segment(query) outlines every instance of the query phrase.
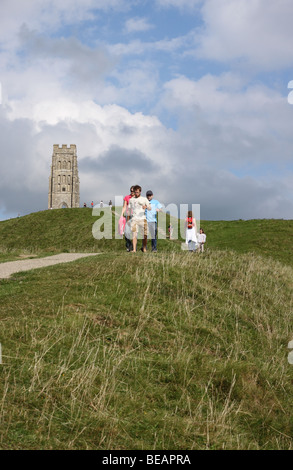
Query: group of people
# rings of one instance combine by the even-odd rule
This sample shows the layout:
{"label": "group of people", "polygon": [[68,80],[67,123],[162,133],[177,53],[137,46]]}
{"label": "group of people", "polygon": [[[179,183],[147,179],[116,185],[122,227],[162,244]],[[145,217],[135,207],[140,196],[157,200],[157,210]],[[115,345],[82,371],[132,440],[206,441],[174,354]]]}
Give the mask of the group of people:
{"label": "group of people", "polygon": [[[161,211],[163,206],[159,201],[155,199],[152,191],[148,190],[145,197],[141,195],[142,188],[138,185],[130,187],[130,194],[126,195],[123,200],[123,205],[120,219],[119,221],[120,233],[125,235],[126,248],[128,252],[136,252],[139,231],[142,235],[142,242],[141,251],[147,252],[147,244],[148,236],[151,240],[151,248],[152,252],[157,252],[157,234],[158,230],[157,217],[157,213]],[[186,225],[186,241],[189,251],[193,252],[197,251],[204,252],[204,245],[206,241],[206,236],[202,228],[200,228],[200,233],[197,233],[196,219],[194,217],[192,211],[188,211],[185,223]],[[169,230],[169,236],[171,239],[171,223],[168,228]]]}
{"label": "group of people", "polygon": [[141,250],[146,253],[147,247],[148,234],[151,239],[151,246],[152,252],[157,252],[157,212],[162,211],[162,205],[153,197],[153,193],[150,189],[146,193],[146,197],[141,195],[142,188],[138,185],[130,187],[130,194],[124,197],[122,210],[120,220],[120,225],[123,224],[124,233],[127,251],[132,252],[137,252],[137,241],[140,230],[142,234],[142,245]]}
{"label": "group of people", "polygon": [[[103,208],[104,207],[104,203],[102,199],[100,202],[100,208]],[[108,205],[111,211],[112,207],[112,201],[110,200],[108,204]],[[94,207],[94,203],[92,200],[91,205],[92,210]],[[86,202],[84,202],[83,207],[86,208],[87,206]]]}

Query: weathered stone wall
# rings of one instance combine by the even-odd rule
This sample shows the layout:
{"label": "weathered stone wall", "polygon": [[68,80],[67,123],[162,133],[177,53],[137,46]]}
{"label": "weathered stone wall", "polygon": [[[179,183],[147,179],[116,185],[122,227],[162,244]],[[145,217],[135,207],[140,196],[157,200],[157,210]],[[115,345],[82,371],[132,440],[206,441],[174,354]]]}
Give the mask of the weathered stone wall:
{"label": "weathered stone wall", "polygon": [[71,144],[68,148],[67,145],[53,145],[53,150],[51,172],[49,179],[48,208],[56,209],[64,207],[80,207],[79,183],[76,146]]}

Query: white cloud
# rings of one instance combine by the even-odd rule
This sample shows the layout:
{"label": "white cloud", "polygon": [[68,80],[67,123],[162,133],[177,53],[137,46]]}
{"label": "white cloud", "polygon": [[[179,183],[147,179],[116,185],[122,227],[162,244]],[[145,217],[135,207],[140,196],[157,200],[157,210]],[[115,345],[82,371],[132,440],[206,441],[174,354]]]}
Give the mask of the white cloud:
{"label": "white cloud", "polygon": [[149,22],[147,18],[143,18],[135,17],[136,18],[131,18],[126,21],[125,26],[125,30],[127,33],[144,32],[149,30],[153,28],[155,26],[150,23]]}
{"label": "white cloud", "polygon": [[290,126],[290,110],[284,97],[275,91],[261,84],[247,86],[241,76],[230,73],[225,73],[219,76],[206,75],[196,81],[191,80],[186,77],[182,76],[167,82],[164,86],[166,92],[162,100],[161,105],[170,109],[181,110],[181,114],[193,112],[211,125],[222,127],[226,126],[238,129],[252,137],[263,137],[277,130],[287,137]]}
{"label": "white cloud", "polygon": [[111,54],[119,56],[126,55],[142,55],[148,52],[162,52],[173,53],[190,48],[190,43],[195,33],[189,33],[182,36],[175,37],[170,39],[163,39],[155,41],[143,41],[139,39],[134,40],[127,43],[120,43],[112,44],[105,47]]}
{"label": "white cloud", "polygon": [[70,77],[70,80],[76,80],[79,85],[81,81],[83,86],[90,82],[97,81],[113,68],[115,64],[114,60],[110,58],[105,49],[100,46],[91,48],[81,43],[78,39],[73,37],[65,38],[50,38],[29,30],[26,26],[22,26],[19,34],[20,42],[20,47],[26,60],[20,61],[20,65],[24,68],[26,63],[32,63],[37,66],[39,62],[46,63],[50,65],[54,64],[55,68],[55,73],[59,68],[59,79],[62,73]]}
{"label": "white cloud", "polygon": [[27,0],[23,1],[15,0],[1,0],[0,11],[0,42],[7,47],[16,47],[15,35],[23,24],[26,24],[30,29],[34,29],[40,32],[46,32],[50,33],[55,31],[62,26],[76,23],[77,21],[83,21],[95,18],[96,12],[113,10],[120,11],[127,11],[130,5],[129,1],[125,0]]}
{"label": "white cloud", "polygon": [[195,53],[202,58],[228,62],[232,60],[241,59],[245,60],[256,68],[273,69],[292,66],[293,60],[293,53],[292,49],[293,33],[292,25],[293,5],[292,0],[283,0],[279,2],[272,0],[205,0],[202,10],[204,24],[203,31],[197,36],[198,46]]}
{"label": "white cloud", "polygon": [[[270,176],[265,182],[251,176],[240,177],[227,170],[236,154],[235,168],[238,160],[247,159],[246,148],[237,138],[235,130],[231,129],[230,139],[225,142],[219,129],[204,122],[191,122],[176,131],[166,129],[157,118],[139,113],[132,114],[127,109],[114,105],[100,106],[92,101],[65,100],[58,102],[44,102],[37,104],[20,117],[19,109],[13,118],[7,119],[7,114],[2,108],[0,145],[2,149],[0,176],[0,207],[5,207],[8,213],[17,214],[46,208],[48,179],[53,144],[76,143],[78,152],[81,186],[81,202],[85,202],[113,199],[115,195],[124,194],[132,183],[140,183],[144,190],[152,188],[158,199],[167,204],[171,202],[180,203],[192,202],[201,204],[202,218],[220,219],[227,218],[278,217],[289,217],[292,210],[292,174],[285,177]],[[257,141],[250,141],[254,146],[248,151],[260,158],[259,152],[266,152],[261,143],[257,148]]]}
{"label": "white cloud", "polygon": [[186,9],[188,10],[193,9],[201,3],[202,3],[202,0],[155,0],[156,2],[160,7],[167,8],[173,7],[181,9]]}
{"label": "white cloud", "polygon": [[[152,189],[163,202],[193,202],[202,204],[202,218],[290,217],[292,212],[292,172],[285,175],[286,165],[291,161],[293,109],[283,95],[263,83],[249,83],[245,74],[227,72],[220,75],[208,73],[204,65],[184,62],[186,75],[170,76],[168,68],[174,65],[180,70],[180,61],[176,61],[179,52],[186,59],[188,51],[196,46],[196,54],[204,58],[226,61],[244,59],[253,67],[283,67],[291,38],[287,19],[281,27],[273,21],[282,19],[283,9],[278,12],[272,1],[213,0],[195,1],[157,0],[157,6],[186,9],[200,6],[206,26],[177,36],[168,35],[152,42],[139,39],[127,43],[107,44],[97,37],[91,48],[78,37],[59,37],[58,28],[91,18],[98,13],[92,9],[118,9],[137,2],[90,0],[28,1],[4,0],[0,32],[3,50],[0,59],[0,77],[3,87],[3,104],[0,108],[1,135],[0,208],[4,206],[9,214],[46,208],[48,179],[53,144],[76,143],[80,162],[81,198],[87,201],[113,198],[115,194],[123,194],[132,183],[141,183],[144,189]],[[144,32],[152,25],[137,10],[128,12],[128,32]],[[164,72],[164,85],[157,63],[161,51],[173,55]],[[169,129],[162,124],[168,121],[178,120],[177,130]],[[150,109],[157,102],[153,115],[128,110]],[[288,16],[291,10],[288,0],[283,0],[284,10]],[[273,30],[275,34],[274,41],[270,37]]]}
{"label": "white cloud", "polygon": [[[77,143],[81,172],[81,197],[87,201],[113,198],[115,194],[123,194],[131,183],[140,182],[144,189],[151,187],[164,202],[193,202],[202,204],[202,218],[290,217],[292,205],[292,196],[287,177],[269,174],[266,182],[258,176],[237,176],[237,172],[252,174],[262,165],[270,164],[285,165],[291,158],[291,124],[293,117],[292,108],[284,97],[264,86],[247,86],[243,77],[228,72],[219,76],[207,75],[196,81],[181,76],[166,83],[163,94],[158,106],[180,118],[178,131],[168,130],[157,117],[129,112],[125,107],[114,105],[99,105],[75,89],[65,91],[61,85],[59,63],[53,73],[48,70],[42,75],[43,60],[39,58],[41,68],[30,67],[22,77],[22,85],[13,99],[7,98],[3,109],[1,149],[3,149],[0,174],[6,176],[1,183],[0,204],[15,213],[46,208],[47,182],[53,143]],[[111,91],[108,86],[101,83],[100,94],[106,93],[105,102],[111,98],[127,100],[128,95],[137,101],[147,86],[151,87],[146,93],[145,98],[157,89],[156,81],[151,86],[146,67],[144,76],[142,63],[133,70],[123,71],[119,77],[121,88],[113,87]],[[10,184],[11,180],[20,189],[13,194]],[[20,209],[20,192],[26,195],[24,203]],[[9,84],[17,82],[17,69],[15,74]],[[136,76],[134,70],[140,70],[143,74]],[[119,160],[125,170],[121,174]],[[87,166],[83,168],[82,160],[87,161]],[[44,87],[48,90],[44,96]]]}

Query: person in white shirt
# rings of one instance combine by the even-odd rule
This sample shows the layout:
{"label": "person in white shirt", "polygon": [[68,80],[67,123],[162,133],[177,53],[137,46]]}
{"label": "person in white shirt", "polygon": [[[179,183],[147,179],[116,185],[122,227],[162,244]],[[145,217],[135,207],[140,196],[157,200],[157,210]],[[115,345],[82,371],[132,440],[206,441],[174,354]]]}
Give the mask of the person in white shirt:
{"label": "person in white shirt", "polygon": [[147,221],[145,213],[145,209],[151,210],[151,205],[146,197],[141,196],[141,187],[137,184],[134,188],[134,196],[129,201],[129,208],[132,212],[131,226],[131,230],[133,234],[133,252],[136,252],[137,246],[137,242],[138,232],[140,228],[143,230],[143,252],[146,252],[147,238],[147,234],[148,228]]}
{"label": "person in white shirt", "polygon": [[198,235],[199,251],[200,252],[204,252],[204,245],[206,241],[206,234],[205,234],[203,229],[201,227],[200,229],[200,233]]}

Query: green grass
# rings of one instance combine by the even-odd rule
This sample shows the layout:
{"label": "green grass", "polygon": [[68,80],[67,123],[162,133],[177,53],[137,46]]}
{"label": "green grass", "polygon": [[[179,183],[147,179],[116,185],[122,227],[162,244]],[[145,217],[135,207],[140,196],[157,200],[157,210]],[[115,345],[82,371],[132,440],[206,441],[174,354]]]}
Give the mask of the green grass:
{"label": "green grass", "polygon": [[[96,240],[92,234],[92,228],[99,217],[92,215],[92,209],[88,208],[82,208],[78,209],[69,209],[49,210],[35,213],[19,218],[12,219],[0,222],[0,262],[13,260],[19,258],[20,254],[44,256],[62,252],[121,252],[125,251],[125,244],[117,234],[116,239],[114,236],[118,218],[112,215],[112,227],[113,239],[110,240],[106,239]],[[175,243],[170,243],[166,240],[160,240],[160,246],[166,251],[180,251],[180,245]],[[119,214],[122,208],[117,208]]]}
{"label": "green grass", "polygon": [[201,221],[201,226],[203,226],[207,236],[207,245],[211,248],[234,250],[240,253],[246,253],[250,252],[275,259],[289,265],[293,266],[293,220],[261,219],[256,220],[220,221]]}
{"label": "green grass", "polygon": [[104,240],[95,240],[92,234],[92,227],[94,223],[99,217],[92,217],[92,210],[87,208],[82,209],[58,210],[50,210],[34,213],[23,217],[0,222],[0,232],[2,251],[19,252],[23,250],[30,253],[42,253],[73,252],[78,251],[85,252],[87,251],[92,252],[104,250],[115,250],[119,248],[119,240],[113,240],[111,244]]}
{"label": "green grass", "polygon": [[291,400],[293,369],[287,362],[287,345],[292,333],[292,268],[253,256],[226,252],[194,257],[188,253],[150,255],[106,254],[70,265],[63,265],[16,275],[12,280],[1,281],[1,299],[0,318],[4,363],[1,368],[0,445],[2,449],[80,449],[292,449],[292,433]]}
{"label": "green grass", "polygon": [[[123,252],[125,248],[124,244],[120,239],[106,240],[96,240],[92,234],[92,228],[98,217],[93,216],[90,208],[50,210],[34,213],[23,217],[0,222],[0,262],[19,258],[20,254],[39,256],[64,252]],[[200,221],[207,235],[206,249],[234,250],[240,253],[254,253],[277,260],[289,265],[293,266],[293,220],[259,219],[260,220],[236,221]],[[180,251],[180,241],[159,240],[159,248],[164,251]],[[115,223],[116,218],[113,214],[113,235],[115,232]],[[121,208],[116,208],[120,214]],[[167,225],[170,219],[167,215]]]}
{"label": "green grass", "polygon": [[[0,280],[0,341],[2,345],[3,363],[0,367],[0,449],[293,449],[292,397],[293,367],[288,362],[288,342],[293,339],[292,326],[292,290],[293,268],[290,256],[286,256],[286,241],[292,234],[292,221],[274,221],[282,228],[280,249],[267,253],[267,248],[274,239],[273,221],[203,222],[208,238],[208,251],[201,255],[181,252],[179,242],[159,241],[160,252],[156,254],[125,254],[123,240],[98,242],[91,237],[92,215],[90,210],[50,211],[0,223],[0,230],[4,256],[24,253],[31,254],[67,250],[104,252],[100,255],[76,262],[18,274],[7,280]],[[60,224],[72,238],[68,246],[64,244]],[[255,243],[261,227],[256,224],[262,224],[263,243]],[[243,233],[249,233],[253,237],[245,245]],[[72,237],[77,230],[81,245]]]}

